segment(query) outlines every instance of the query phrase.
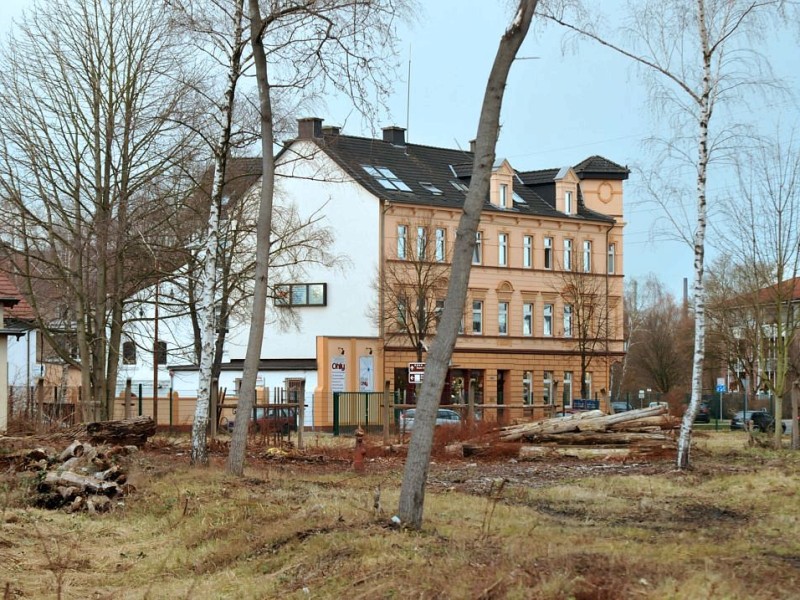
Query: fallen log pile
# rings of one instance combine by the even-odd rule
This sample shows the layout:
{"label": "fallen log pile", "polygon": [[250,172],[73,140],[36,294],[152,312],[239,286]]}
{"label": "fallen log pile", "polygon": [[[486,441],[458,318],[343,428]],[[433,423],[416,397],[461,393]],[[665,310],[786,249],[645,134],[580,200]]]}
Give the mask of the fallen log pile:
{"label": "fallen log pile", "polygon": [[128,480],[128,474],[122,465],[122,458],[138,451],[135,445],[123,446],[98,447],[76,440],[60,452],[45,448],[38,448],[18,451],[8,456],[17,471],[35,473],[34,479],[38,482],[32,502],[37,507],[51,509],[65,509],[68,513],[85,511],[91,513],[106,512],[123,497],[133,492],[135,488]]}
{"label": "fallen log pile", "polygon": [[540,421],[508,426],[501,429],[499,435],[500,442],[523,442],[536,445],[523,445],[519,452],[519,459],[533,459],[552,455],[571,456],[584,458],[595,457],[622,457],[670,454],[676,447],[674,432],[678,425],[678,419],[669,416],[667,406],[658,406],[609,415],[599,411],[589,411]]}

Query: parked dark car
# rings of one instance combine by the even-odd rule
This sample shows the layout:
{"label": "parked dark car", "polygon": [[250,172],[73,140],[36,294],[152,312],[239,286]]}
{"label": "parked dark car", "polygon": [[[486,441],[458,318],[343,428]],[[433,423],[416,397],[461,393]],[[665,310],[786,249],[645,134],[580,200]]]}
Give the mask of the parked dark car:
{"label": "parked dark car", "polygon": [[613,413],[617,413],[626,412],[634,409],[633,408],[632,405],[626,401],[612,401],[611,405]]}
{"label": "parked dark car", "polygon": [[[762,409],[757,411],[740,411],[735,414],[731,420],[730,426],[731,430],[739,430],[744,429],[744,421],[752,421],[752,427],[754,431],[770,432],[775,430],[775,420],[773,415]],[[781,422],[781,429],[784,434],[786,430],[786,425]]]}
{"label": "parked dark car", "polygon": [[698,410],[694,420],[695,423],[710,423],[710,410],[708,404],[704,403],[701,403]]}
{"label": "parked dark car", "polygon": [[[291,408],[257,407],[254,421],[252,410],[250,416],[250,431],[263,434],[279,432],[283,434],[297,430],[297,412],[295,408]],[[234,428],[235,418],[229,418],[227,425],[228,431],[232,432]]]}

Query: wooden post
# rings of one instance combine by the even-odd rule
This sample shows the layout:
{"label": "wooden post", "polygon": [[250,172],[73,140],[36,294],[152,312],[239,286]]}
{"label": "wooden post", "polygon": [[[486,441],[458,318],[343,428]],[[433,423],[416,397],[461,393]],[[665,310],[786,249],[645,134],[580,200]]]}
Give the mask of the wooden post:
{"label": "wooden post", "polygon": [[391,401],[390,386],[390,382],[386,380],[383,395],[383,443],[385,448],[391,445],[390,440],[390,407]]}
{"label": "wooden post", "polygon": [[297,446],[299,450],[304,450],[304,441],[303,437],[304,429],[304,421],[305,407],[304,398],[300,397],[297,391],[294,391],[295,398],[294,398],[297,405],[298,424],[297,425]]}
{"label": "wooden post", "polygon": [[44,380],[40,377],[37,381],[37,388],[36,392],[37,402],[37,430],[42,431],[44,428],[44,411],[43,407],[44,403]]}
{"label": "wooden post", "polygon": [[210,438],[215,439],[217,435],[217,415],[218,393],[218,379],[213,379],[211,383],[210,396],[209,421],[210,425]]}
{"label": "wooden post", "polygon": [[[124,397],[123,401],[124,407],[124,419],[127,420],[130,418],[131,396],[131,379],[127,377],[124,393]],[[113,421],[113,414],[112,419]]]}
{"label": "wooden post", "polygon": [[467,417],[467,421],[470,425],[474,422],[475,416],[474,407],[475,397],[475,393],[474,386],[470,385],[468,392]]}

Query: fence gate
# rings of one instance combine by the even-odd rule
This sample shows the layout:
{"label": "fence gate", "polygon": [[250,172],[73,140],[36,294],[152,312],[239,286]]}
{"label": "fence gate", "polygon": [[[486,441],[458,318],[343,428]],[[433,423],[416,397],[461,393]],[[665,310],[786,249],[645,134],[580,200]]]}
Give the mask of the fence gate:
{"label": "fence gate", "polygon": [[383,427],[383,414],[382,405],[384,398],[384,392],[333,392],[333,433],[336,437],[342,432],[353,432],[359,425],[366,431],[376,431]]}

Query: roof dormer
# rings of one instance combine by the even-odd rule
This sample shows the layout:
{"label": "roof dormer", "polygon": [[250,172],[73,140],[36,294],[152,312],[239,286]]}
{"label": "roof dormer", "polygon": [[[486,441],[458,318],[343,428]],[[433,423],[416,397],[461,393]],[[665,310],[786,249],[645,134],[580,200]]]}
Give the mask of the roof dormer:
{"label": "roof dormer", "polygon": [[554,178],[556,191],[555,200],[556,201],[555,208],[567,215],[575,215],[578,211],[578,186],[580,179],[571,167],[562,167]]}
{"label": "roof dormer", "polygon": [[495,164],[492,171],[490,183],[490,203],[494,206],[504,209],[509,209],[513,207],[513,181],[515,176],[515,172],[506,159],[502,159]]}

